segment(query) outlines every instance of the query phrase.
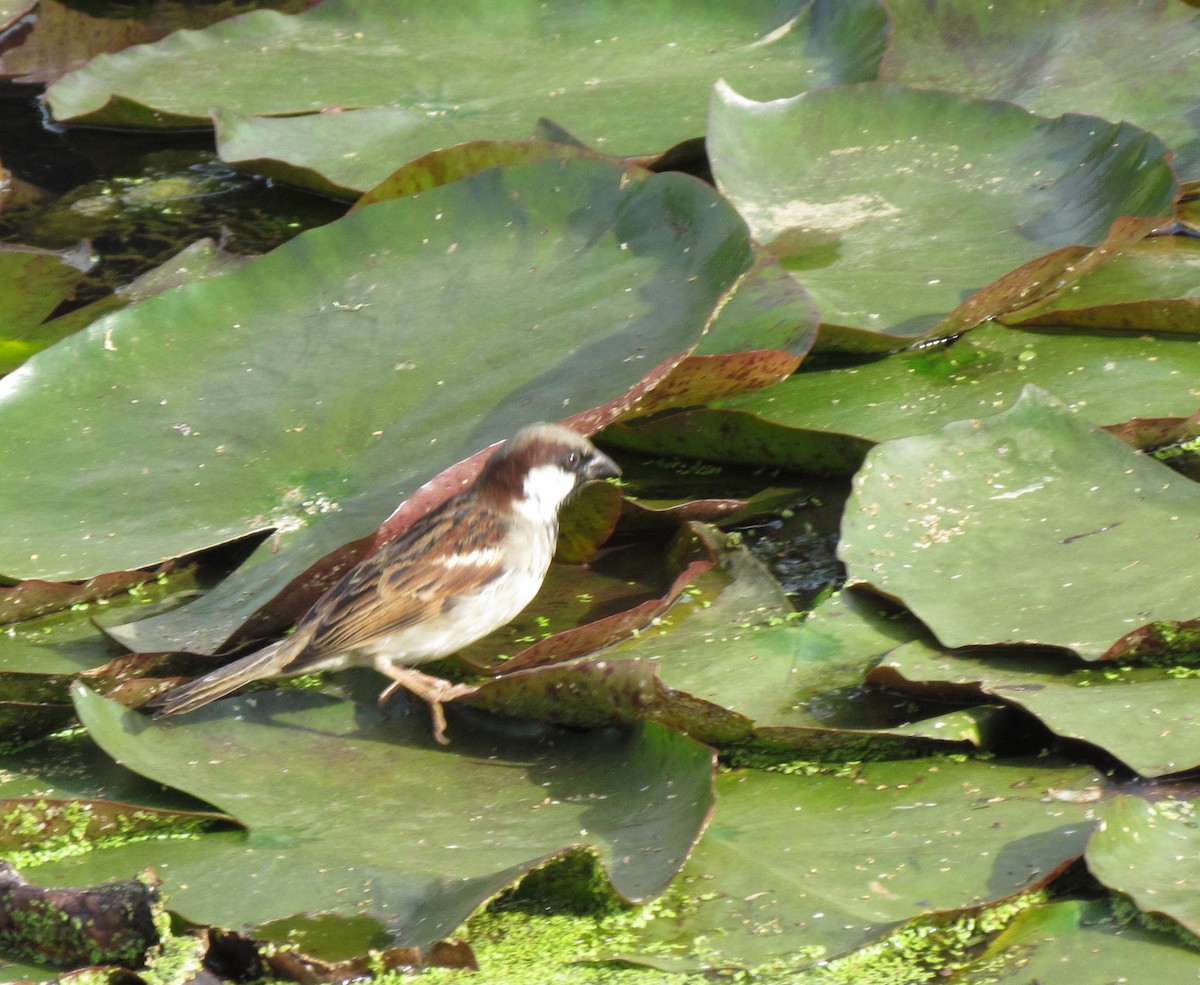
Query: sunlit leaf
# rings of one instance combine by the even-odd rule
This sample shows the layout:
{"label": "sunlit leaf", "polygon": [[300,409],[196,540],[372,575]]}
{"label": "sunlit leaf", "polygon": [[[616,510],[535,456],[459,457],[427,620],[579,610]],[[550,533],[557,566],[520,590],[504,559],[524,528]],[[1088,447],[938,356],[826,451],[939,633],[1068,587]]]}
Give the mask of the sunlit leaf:
{"label": "sunlit leaf", "polygon": [[1150,623],[1182,624],[1200,617],[1195,581],[1200,575],[1200,489],[1162,464],[1141,455],[1107,433],[1093,427],[1044,392],[1030,386],[1010,409],[994,416],[951,423],[931,435],[897,439],[877,446],[868,456],[847,506],[839,552],[852,583],[864,583],[905,604],[947,645],[1035,643],[1066,648],[1091,661],[1106,656],[1127,635]]}

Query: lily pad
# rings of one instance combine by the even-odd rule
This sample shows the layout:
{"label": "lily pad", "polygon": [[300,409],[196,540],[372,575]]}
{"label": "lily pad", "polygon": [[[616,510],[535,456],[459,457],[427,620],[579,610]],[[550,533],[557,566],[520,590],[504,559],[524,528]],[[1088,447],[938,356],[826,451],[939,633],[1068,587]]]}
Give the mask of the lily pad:
{"label": "lily pad", "polygon": [[1023,653],[998,654],[949,652],[916,640],[891,651],[869,674],[870,681],[912,693],[961,700],[977,700],[979,695],[1003,700],[1036,716],[1056,735],[1089,743],[1108,752],[1142,776],[1155,777],[1185,772],[1200,767],[1200,738],[1197,734],[1195,710],[1200,693],[1200,683],[1190,671],[1174,672],[1170,668],[1080,667],[1073,661],[1045,654]]}
{"label": "lily pad", "polygon": [[893,31],[879,79],[923,89],[939,89],[1011,101],[1045,115],[1082,111],[1114,120],[1127,120],[1152,131],[1181,152],[1175,163],[1183,177],[1200,177],[1200,133],[1195,122],[1198,108],[1194,56],[1200,37],[1200,16],[1191,4],[1159,0],[1131,5],[1120,0],[1072,0],[1047,6],[1034,0],[1021,0],[988,6],[968,0],[956,0],[930,5],[917,0],[889,0]]}
{"label": "lily pad", "polygon": [[1045,392],[1028,386],[1012,408],[992,417],[950,423],[934,434],[887,441],[870,451],[847,504],[839,552],[851,583],[865,583],[887,596],[901,600],[949,647],[1029,643],[1065,648],[1088,660],[1103,659],[1125,637],[1149,623],[1185,623],[1200,617],[1195,581],[1200,575],[1200,490],[1192,483],[1083,420]]}
{"label": "lily pad", "polygon": [[[714,304],[750,260],[745,227],[713,191],[679,175],[632,177],[619,167],[593,160],[496,170],[407,199],[377,204],[296,239],[232,274],[156,296],[103,320],[31,361],[3,383],[4,456],[19,465],[0,476],[7,508],[0,567],[16,577],[73,578],[147,565],[258,531],[275,529],[276,537],[187,617],[190,625],[140,649],[212,647],[250,613],[318,559],[376,529],[403,497],[440,469],[512,433],[522,424],[617,400],[645,377],[661,376],[695,344]],[[64,447],[98,465],[64,485],[36,454],[60,455]]]}
{"label": "lily pad", "polygon": [[1195,240],[1179,236],[1165,236],[1146,239],[1125,249],[1108,263],[1085,275],[1065,292],[1044,303],[1003,320],[1024,325],[1068,325],[1086,328],[1132,331],[1143,333],[1153,331],[1195,336],[1200,330],[1200,245]]}
{"label": "lily pad", "polygon": [[[804,87],[873,78],[886,38],[886,13],[876,0],[792,0],[783,6],[764,0],[723,7],[681,3],[643,8],[635,19],[618,0],[579,7],[517,0],[468,9],[434,3],[331,0],[292,18],[262,11],[99,60],[61,80],[47,94],[56,119],[93,124],[151,127],[183,127],[206,123],[214,105],[251,116],[290,116],[324,110],[399,109],[396,141],[385,150],[392,167],[436,148],[471,139],[522,139],[545,114],[587,143],[612,154],[648,153],[702,134],[708,90],[713,80],[726,75],[763,99],[792,94]],[[334,142],[344,127],[335,122],[321,138],[330,157],[342,157],[345,145]]]}
{"label": "lily pad", "polygon": [[[871,84],[808,92],[791,99],[757,102],[720,83],[713,96],[708,145],[719,187],[733,200],[758,239],[789,269],[797,272],[828,323],[911,340],[950,325],[956,332],[1032,299],[1028,292],[1047,277],[1044,271],[1031,271],[1029,283],[1001,293],[986,306],[970,298],[1009,272],[1058,249],[1101,244],[1121,216],[1170,217],[1177,185],[1166,160],[1167,149],[1152,133],[1087,116],[1038,117],[1011,104]],[[959,307],[970,310],[971,320],[958,316]]]}
{"label": "lily pad", "polygon": [[[1089,421],[1105,426],[1139,418],[1186,417],[1195,412],[1198,402],[1194,380],[1200,378],[1200,346],[1189,340],[1140,336],[1123,338],[1073,331],[1007,329],[993,324],[982,326],[947,345],[905,351],[863,365],[804,371],[777,386],[712,402],[713,410],[752,413],[766,422],[802,432],[827,432],[857,436],[874,442],[930,432],[956,419],[988,416],[1013,405],[1026,385],[1032,384],[1052,392]],[[708,426],[716,434],[728,415],[720,413]]]}
{"label": "lily pad", "polygon": [[1047,796],[1050,788],[1083,788],[1098,782],[1093,772],[1059,763],[961,762],[934,760],[868,764],[837,776],[735,772],[717,778],[718,807],[708,832],[682,872],[678,888],[693,898],[676,916],[659,916],[643,932],[657,953],[675,954],[697,967],[752,966],[785,959],[826,959],[867,943],[910,917],[1003,898],[1019,890],[1044,884],[1055,872],[1082,853],[1094,824],[1096,805],[1066,803]]}
{"label": "lily pad", "polygon": [[1094,876],[1110,888],[1130,896],[1143,912],[1167,915],[1195,934],[1200,934],[1200,908],[1197,887],[1200,883],[1200,838],[1195,801],[1163,800],[1153,804],[1137,796],[1119,796],[1107,806],[1101,825],[1092,838],[1087,850],[1087,864]]}
{"label": "lily pad", "polygon": [[[816,759],[856,759],[925,754],[944,743],[978,742],[985,725],[974,719],[910,724],[874,707],[861,694],[865,673],[879,656],[925,630],[917,621],[872,598],[844,592],[819,605],[802,623],[771,575],[743,547],[723,545],[719,535],[694,524],[695,532],[712,544],[718,568],[693,567],[682,575],[695,580],[673,607],[598,654],[576,659],[575,637],[598,636],[605,622],[538,642],[514,661],[519,669],[484,684],[464,703],[500,712],[585,727],[655,720],[716,746],[755,741],[773,747],[797,749]],[[561,662],[546,665],[557,654]]]}
{"label": "lily pad", "polygon": [[55,341],[58,336],[42,327],[45,319],[60,303],[69,298],[91,264],[90,249],[86,243],[71,251],[51,251],[0,244],[0,375],[16,368],[31,355]]}
{"label": "lily pad", "polygon": [[218,702],[178,725],[162,726],[78,686],[74,696],[81,719],[94,739],[129,769],[193,794],[233,814],[249,828],[249,835],[214,838],[204,850],[165,851],[169,864],[159,868],[172,908],[190,920],[230,927],[323,912],[369,915],[390,929],[395,944],[424,946],[451,932],[483,901],[544,861],[576,846],[588,846],[599,855],[615,890],[629,900],[648,900],[662,891],[689,854],[712,809],[712,752],[692,741],[651,724],[632,733],[563,734],[546,741],[485,728],[456,729],[452,752],[434,744],[424,715],[382,720],[374,708],[375,676],[358,674],[351,681],[354,702],[312,692],[278,692]]}

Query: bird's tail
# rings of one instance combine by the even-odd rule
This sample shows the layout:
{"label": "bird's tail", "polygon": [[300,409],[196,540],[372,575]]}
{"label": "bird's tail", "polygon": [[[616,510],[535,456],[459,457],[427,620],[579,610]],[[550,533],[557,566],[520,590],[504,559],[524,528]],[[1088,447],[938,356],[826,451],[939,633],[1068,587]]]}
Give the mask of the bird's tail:
{"label": "bird's tail", "polygon": [[190,712],[228,694],[253,681],[267,677],[275,676],[278,672],[279,652],[287,637],[219,668],[202,677],[176,687],[163,696],[149,703],[156,718]]}

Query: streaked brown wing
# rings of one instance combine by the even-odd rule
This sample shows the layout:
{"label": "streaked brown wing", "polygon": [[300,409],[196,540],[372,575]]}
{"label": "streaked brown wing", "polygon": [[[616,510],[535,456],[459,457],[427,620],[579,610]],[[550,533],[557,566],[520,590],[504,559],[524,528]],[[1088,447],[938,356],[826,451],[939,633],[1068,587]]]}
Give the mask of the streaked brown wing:
{"label": "streaked brown wing", "polygon": [[307,646],[292,662],[293,669],[334,653],[349,651],[440,614],[455,597],[471,593],[503,574],[503,544],[509,527],[505,518],[481,505],[470,493],[457,497],[421,519],[412,528],[355,567],[315,605],[297,627],[297,635],[313,626]]}

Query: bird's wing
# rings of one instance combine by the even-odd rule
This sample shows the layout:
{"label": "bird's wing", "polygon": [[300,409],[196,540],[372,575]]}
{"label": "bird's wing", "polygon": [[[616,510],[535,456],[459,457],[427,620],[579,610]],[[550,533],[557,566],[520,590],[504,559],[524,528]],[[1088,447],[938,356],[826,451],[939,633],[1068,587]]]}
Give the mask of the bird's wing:
{"label": "bird's wing", "polygon": [[295,635],[311,632],[304,649],[289,663],[289,672],[334,653],[353,651],[395,632],[437,616],[453,605],[458,597],[474,593],[504,573],[504,543],[509,523],[495,511],[484,509],[469,495],[458,497],[424,517],[406,532],[355,567],[301,620]]}

